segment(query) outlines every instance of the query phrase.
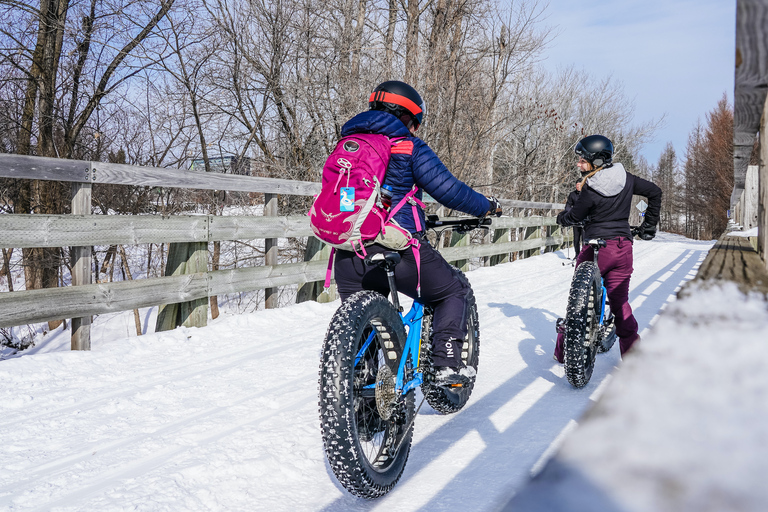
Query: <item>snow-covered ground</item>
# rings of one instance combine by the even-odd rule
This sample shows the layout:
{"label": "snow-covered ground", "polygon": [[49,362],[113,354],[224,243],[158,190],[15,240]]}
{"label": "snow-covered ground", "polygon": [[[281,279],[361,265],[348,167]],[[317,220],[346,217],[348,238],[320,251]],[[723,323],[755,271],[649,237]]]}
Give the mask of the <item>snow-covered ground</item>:
{"label": "snow-covered ground", "polygon": [[[285,510],[495,510],[504,505],[547,460],[610,381],[610,374],[619,363],[618,345],[598,358],[592,380],[585,389],[573,390],[552,358],[555,319],[564,314],[572,267],[563,265],[565,254],[558,252],[468,273],[478,300],[481,331],[480,367],[475,392],[463,412],[441,417],[425,404],[416,419],[413,449],[401,480],[392,493],[372,503],[350,496],[337,484],[324,459],[317,410],[317,376],[322,339],[337,302],[326,304],[309,303],[239,315],[223,315],[204,328],[135,336],[132,313],[100,316],[93,327],[92,352],[69,352],[69,335],[59,330],[26,351],[0,363],[0,510]],[[682,284],[693,276],[713,242],[698,242],[662,233],[655,241],[635,243],[635,268],[630,295],[643,335]],[[154,325],[154,309],[141,311],[143,324]]]}
{"label": "snow-covered ground", "polygon": [[629,357],[609,388],[543,471],[510,502],[504,510],[532,512],[558,511],[571,512],[592,510],[634,512],[765,511],[768,503],[768,379],[764,370],[768,355],[768,309],[762,295],[746,296],[731,282],[706,287],[691,286],[684,297],[670,306],[639,349]]}

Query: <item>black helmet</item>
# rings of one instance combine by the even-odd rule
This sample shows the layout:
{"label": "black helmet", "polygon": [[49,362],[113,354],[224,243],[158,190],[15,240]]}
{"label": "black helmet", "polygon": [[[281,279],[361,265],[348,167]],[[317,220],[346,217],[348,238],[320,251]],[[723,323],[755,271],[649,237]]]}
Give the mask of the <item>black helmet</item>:
{"label": "black helmet", "polygon": [[388,112],[393,114],[399,118],[404,114],[409,114],[414,120],[417,127],[423,123],[426,107],[421,97],[415,89],[406,83],[399,81],[387,81],[377,86],[372,93],[369,99],[369,106],[370,110],[379,110]]}
{"label": "black helmet", "polygon": [[595,167],[600,167],[611,163],[614,150],[612,142],[607,137],[600,135],[591,135],[578,142],[574,150],[575,153],[589,162]]}

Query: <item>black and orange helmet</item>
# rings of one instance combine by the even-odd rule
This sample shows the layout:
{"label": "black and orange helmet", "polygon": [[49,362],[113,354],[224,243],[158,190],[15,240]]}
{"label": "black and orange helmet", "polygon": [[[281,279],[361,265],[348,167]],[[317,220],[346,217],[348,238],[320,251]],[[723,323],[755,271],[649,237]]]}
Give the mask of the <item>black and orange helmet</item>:
{"label": "black and orange helmet", "polygon": [[377,86],[373,91],[369,99],[369,106],[370,110],[379,110],[389,112],[399,117],[405,114],[409,114],[415,121],[417,127],[423,123],[426,112],[426,107],[424,102],[418,92],[412,86],[400,81],[387,81]]}

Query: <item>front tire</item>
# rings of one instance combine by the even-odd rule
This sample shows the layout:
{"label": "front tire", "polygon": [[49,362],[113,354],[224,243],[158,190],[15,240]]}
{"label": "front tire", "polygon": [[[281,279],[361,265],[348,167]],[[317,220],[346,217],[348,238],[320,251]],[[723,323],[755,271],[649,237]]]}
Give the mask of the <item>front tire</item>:
{"label": "front tire", "polygon": [[[474,386],[474,380],[457,390],[450,390],[433,384],[435,372],[431,359],[433,331],[432,326],[433,311],[431,307],[425,306],[422,324],[422,330],[420,356],[420,366],[422,370],[424,379],[421,388],[427,403],[436,411],[442,414],[449,414],[457,412],[462,409],[469,399]],[[475,298],[466,276],[458,269],[454,267],[459,279],[463,280],[469,288],[469,293],[467,299],[468,306],[467,323],[467,336],[464,342],[461,355],[464,365],[473,367],[477,372],[479,357],[479,322]]]}
{"label": "front tire", "polygon": [[590,379],[593,372],[595,357],[598,345],[597,341],[601,291],[599,270],[594,262],[587,261],[579,265],[574,273],[567,307],[564,344],[564,359],[565,373],[568,380],[574,387],[579,388],[586,386]]}
{"label": "front tire", "polygon": [[[368,499],[380,497],[390,491],[401,477],[410,451],[414,410],[413,392],[398,396],[393,392],[394,380],[406,337],[402,321],[391,303],[381,294],[370,291],[361,291],[348,298],[335,313],[325,338],[320,370],[319,410],[324,447],[329,464],[337,479],[351,494]],[[372,342],[366,347],[366,341],[372,334]]]}

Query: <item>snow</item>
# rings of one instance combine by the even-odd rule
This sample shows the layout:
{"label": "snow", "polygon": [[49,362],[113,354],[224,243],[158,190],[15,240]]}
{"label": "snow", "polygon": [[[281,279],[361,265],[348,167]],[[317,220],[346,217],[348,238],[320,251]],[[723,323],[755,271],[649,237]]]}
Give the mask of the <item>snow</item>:
{"label": "snow", "polygon": [[[697,285],[687,290],[685,297],[671,305],[635,353],[627,359],[597,406],[591,410],[580,426],[564,443],[556,458],[533,483],[509,504],[509,510],[542,511],[575,495],[594,503],[622,504],[611,509],[633,512],[723,511],[763,511],[768,500],[766,448],[768,444],[768,384],[763,366],[768,358],[768,310],[763,296],[742,294],[732,282],[704,288]],[[559,510],[583,510],[571,505]]]}
{"label": "snow", "polygon": [[[564,314],[572,267],[562,265],[566,256],[559,252],[469,272],[479,307],[481,334],[480,366],[475,390],[465,409],[455,415],[441,416],[424,404],[416,420],[413,447],[401,481],[390,494],[371,503],[351,496],[338,485],[324,458],[317,409],[317,381],[322,339],[338,301],[328,304],[308,303],[238,315],[224,314],[204,328],[184,328],[136,337],[132,312],[98,317],[94,323],[91,352],[69,352],[69,333],[58,330],[37,341],[36,346],[0,363],[0,510],[210,510],[329,511],[374,510],[496,510],[508,501],[547,460],[579,433],[583,414],[605,390],[615,391],[624,373],[644,371],[630,358],[613,374],[620,361],[617,344],[608,354],[599,355],[591,382],[582,390],[573,389],[552,357],[555,319]],[[630,296],[643,335],[642,354],[672,350],[680,372],[647,377],[648,386],[619,392],[634,404],[642,402],[644,390],[656,397],[660,389],[680,389],[688,410],[668,396],[663,418],[643,424],[650,439],[664,423],[684,425],[696,418],[697,392],[722,405],[737,397],[745,422],[766,421],[765,404],[748,413],[761,391],[759,354],[742,347],[714,358],[707,352],[718,344],[694,304],[683,311],[700,321],[700,357],[711,362],[710,380],[702,387],[687,388],[686,358],[673,334],[666,338],[646,335],[661,309],[672,303],[681,284],[692,278],[713,242],[698,242],[662,233],[652,242],[635,242],[635,267]],[[740,312],[724,316],[725,325],[757,317],[756,310],[737,307],[737,296],[713,294],[711,312],[724,302]],[[719,422],[714,414],[707,429],[719,433],[713,451],[730,450],[739,425]],[[684,454],[696,444],[694,435],[682,451],[656,454],[680,471],[689,471]],[[736,465],[744,458],[751,468],[760,468],[759,450],[750,453],[734,452],[728,461]],[[720,379],[720,363],[747,370],[736,380]],[[700,488],[713,485],[703,469],[691,485]],[[155,308],[141,311],[143,325],[154,325]],[[617,450],[625,423],[611,426]],[[651,457],[638,446],[630,455],[642,462]],[[673,331],[677,313],[659,321]],[[748,326],[732,342],[757,333]],[[742,485],[751,485],[764,471],[751,474]],[[603,458],[612,458],[607,444]],[[675,419],[677,407],[686,413]]]}

